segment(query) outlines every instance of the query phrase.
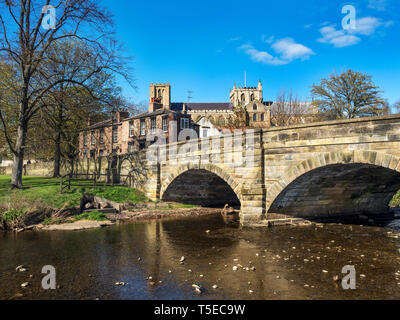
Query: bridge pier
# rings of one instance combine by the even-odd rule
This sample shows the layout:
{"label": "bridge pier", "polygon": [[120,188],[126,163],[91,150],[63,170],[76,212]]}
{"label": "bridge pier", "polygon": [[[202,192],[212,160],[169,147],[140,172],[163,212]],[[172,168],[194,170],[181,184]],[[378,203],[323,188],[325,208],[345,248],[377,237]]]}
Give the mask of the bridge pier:
{"label": "bridge pier", "polygon": [[155,166],[154,164],[149,166],[146,169],[146,181],[143,189],[147,197],[153,201],[157,201],[160,200],[160,191],[161,187],[160,176],[161,171],[160,168],[160,164],[156,164]]}
{"label": "bridge pier", "polygon": [[266,204],[265,206],[266,192],[264,184],[258,186],[254,186],[247,188],[243,188],[241,192],[241,209],[240,218],[241,224],[245,226],[260,222],[260,220],[264,219],[266,211],[265,212]]}

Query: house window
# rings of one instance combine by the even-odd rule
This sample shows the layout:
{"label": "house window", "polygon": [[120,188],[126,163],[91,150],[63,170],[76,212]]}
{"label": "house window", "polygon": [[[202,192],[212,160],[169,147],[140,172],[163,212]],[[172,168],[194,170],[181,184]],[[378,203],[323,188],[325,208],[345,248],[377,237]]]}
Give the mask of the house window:
{"label": "house window", "polygon": [[139,150],[142,150],[146,148],[146,141],[140,140],[139,143]]}
{"label": "house window", "polygon": [[141,136],[145,136],[146,134],[146,124],[145,120],[141,120],[140,125],[140,134]]}
{"label": "house window", "polygon": [[168,132],[168,119],[167,117],[163,117],[162,120],[162,124],[163,132]]}
{"label": "house window", "polygon": [[91,145],[95,145],[95,133],[93,130],[91,133]]}
{"label": "house window", "polygon": [[129,126],[129,133],[130,137],[133,137],[134,135],[134,125],[133,121],[130,121]]}
{"label": "house window", "polygon": [[257,105],[255,103],[253,106],[253,110],[256,111],[257,109]]}
{"label": "house window", "polygon": [[245,94],[242,94],[241,97],[241,102],[244,103],[245,101]]}
{"label": "house window", "polygon": [[99,150],[99,157],[103,157],[104,155],[104,151],[103,150]]}
{"label": "house window", "polygon": [[203,138],[207,138],[208,136],[208,129],[203,129]]}
{"label": "house window", "polygon": [[261,114],[261,121],[264,121],[265,119],[265,115],[263,114],[265,113]]}
{"label": "house window", "polygon": [[118,141],[118,127],[113,127],[112,131],[112,135],[113,143],[117,143]]}
{"label": "house window", "polygon": [[84,146],[87,146],[87,132],[84,132],[83,135],[83,142]]}
{"label": "house window", "polygon": [[100,144],[104,144],[104,129],[101,129],[100,132],[100,139],[99,137]]}
{"label": "house window", "polygon": [[95,158],[95,150],[90,150],[90,158],[93,158],[91,159]]}
{"label": "house window", "polygon": [[152,118],[151,121],[151,133],[154,134],[156,133],[156,118]]}
{"label": "house window", "polygon": [[253,122],[257,122],[257,114],[254,114],[253,117]]}
{"label": "house window", "polygon": [[86,158],[87,158],[88,154],[88,150],[84,150],[83,153],[83,157]]}
{"label": "house window", "polygon": [[188,129],[189,127],[189,119],[187,118],[181,118],[181,127],[182,131],[184,129]]}
{"label": "house window", "polygon": [[251,94],[251,102],[254,101],[254,94]]}
{"label": "house window", "polygon": [[131,154],[134,152],[134,143],[129,143],[128,146],[128,153]]}

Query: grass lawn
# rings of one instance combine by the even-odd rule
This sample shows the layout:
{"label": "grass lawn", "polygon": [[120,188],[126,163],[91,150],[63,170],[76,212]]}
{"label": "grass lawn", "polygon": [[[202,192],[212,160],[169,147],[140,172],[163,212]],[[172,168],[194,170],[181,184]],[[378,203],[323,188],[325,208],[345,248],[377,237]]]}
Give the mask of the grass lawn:
{"label": "grass lawn", "polygon": [[9,190],[11,178],[7,176],[0,176],[0,203],[8,203],[16,201],[27,202],[40,202],[53,208],[72,207],[79,206],[81,198],[85,194],[89,194],[96,195],[111,201],[122,203],[131,202],[138,203],[148,201],[144,194],[136,189],[116,186],[117,187],[93,187],[93,182],[84,180],[77,181],[73,180],[71,190],[64,190],[63,194],[60,194],[60,179],[37,177],[25,177],[23,180],[24,189],[11,191]]}
{"label": "grass lawn", "polygon": [[390,204],[393,207],[400,207],[400,191],[399,191],[392,200]]}

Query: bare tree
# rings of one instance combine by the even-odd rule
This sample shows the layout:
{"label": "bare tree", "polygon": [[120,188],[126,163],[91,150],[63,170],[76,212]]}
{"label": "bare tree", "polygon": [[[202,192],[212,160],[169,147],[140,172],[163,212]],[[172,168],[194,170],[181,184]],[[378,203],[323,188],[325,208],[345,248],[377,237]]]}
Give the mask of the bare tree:
{"label": "bare tree", "polygon": [[398,101],[394,104],[394,108],[395,112],[398,112],[396,113],[400,114],[400,100]]}
{"label": "bare tree", "polygon": [[287,126],[311,121],[311,118],[315,116],[311,107],[309,103],[301,102],[297,97],[293,96],[292,90],[287,93],[284,88],[278,96],[277,100],[271,107],[271,119],[272,123],[276,126]]}
{"label": "bare tree", "polygon": [[[0,22],[1,28],[0,49],[1,59],[16,67],[20,81],[15,92],[19,98],[18,105],[14,106],[18,111],[16,140],[9,134],[4,114],[4,110],[0,110],[0,119],[4,127],[5,137],[14,158],[11,183],[11,188],[22,188],[22,175],[24,152],[26,145],[26,137],[30,119],[40,110],[44,107],[43,99],[50,90],[63,83],[73,83],[84,86],[91,75],[90,71],[86,77],[76,79],[69,78],[67,74],[64,78],[46,72],[46,66],[50,60],[48,53],[51,47],[60,41],[66,39],[78,39],[106,51],[106,39],[108,34],[112,33],[110,28],[113,24],[111,15],[94,0],[59,0],[50,7],[50,0],[43,1],[35,0],[0,0]],[[51,24],[46,24],[49,8],[55,10],[56,18]]]}
{"label": "bare tree", "polygon": [[[125,66],[118,56],[107,51],[98,49],[81,41],[72,40],[63,40],[49,48],[49,62],[45,68],[46,73],[60,79],[68,78],[77,81],[81,79],[86,79],[84,86],[77,86],[75,82],[62,82],[50,90],[45,96],[43,101],[46,108],[47,122],[53,130],[51,133],[50,138],[54,140],[54,177],[60,176],[60,166],[62,154],[61,144],[64,137],[64,129],[71,117],[76,119],[76,114],[82,114],[76,110],[76,107],[87,109],[88,112],[83,112],[86,116],[85,122],[90,114],[103,113],[109,113],[109,110],[115,107],[114,104],[116,100],[120,100],[121,90],[116,84],[113,73],[108,72],[108,70],[118,66],[118,73],[128,79],[129,75],[125,70]],[[83,95],[86,99],[86,104],[78,106],[75,102],[75,95],[80,100]],[[76,130],[84,129],[80,126],[77,126]]]}

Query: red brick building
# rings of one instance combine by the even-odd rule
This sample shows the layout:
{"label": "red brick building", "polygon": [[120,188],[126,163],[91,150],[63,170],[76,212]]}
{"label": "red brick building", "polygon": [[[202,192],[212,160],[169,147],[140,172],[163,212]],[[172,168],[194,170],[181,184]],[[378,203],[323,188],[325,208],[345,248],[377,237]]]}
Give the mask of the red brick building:
{"label": "red brick building", "polygon": [[123,109],[117,112],[114,118],[98,123],[90,125],[81,132],[79,145],[80,155],[81,158],[95,158],[109,156],[113,149],[116,155],[122,155],[131,153],[145,148],[155,142],[154,137],[156,135],[161,136],[165,143],[176,142],[184,129],[194,129],[198,138],[199,126],[192,121],[191,116],[184,111],[180,112],[171,110],[170,93],[170,85],[150,85],[150,98],[149,111],[132,117],[131,118],[127,110]]}

